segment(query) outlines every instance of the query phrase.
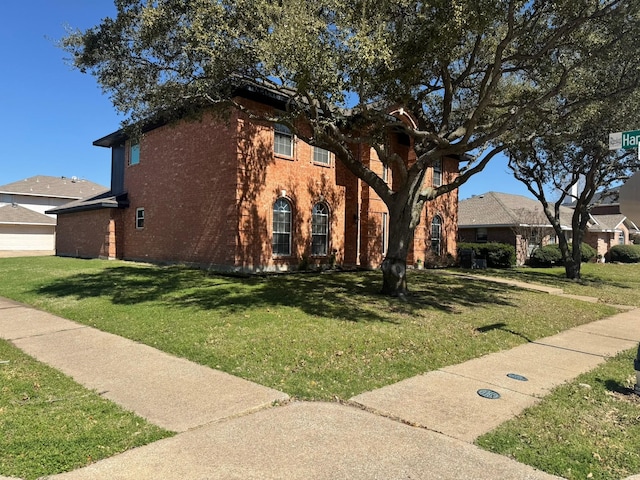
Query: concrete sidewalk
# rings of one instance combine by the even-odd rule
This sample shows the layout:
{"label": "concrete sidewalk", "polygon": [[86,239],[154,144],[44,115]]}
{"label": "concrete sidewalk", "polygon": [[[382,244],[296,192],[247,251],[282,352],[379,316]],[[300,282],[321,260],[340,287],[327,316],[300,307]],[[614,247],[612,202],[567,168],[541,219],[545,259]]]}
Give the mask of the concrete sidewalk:
{"label": "concrete sidewalk", "polygon": [[[0,298],[0,337],[9,340],[32,356],[60,370],[117,403],[156,424],[181,433],[171,438],[135,449],[75,471],[50,477],[57,480],[108,479],[415,479],[545,479],[556,478],[504,457],[480,450],[469,442],[536,402],[553,387],[591,369],[619,351],[635,347],[640,340],[640,311],[634,310],[522,346],[421,375],[353,398],[348,405],[333,403],[288,402],[286,394],[165,354],[149,347]],[[477,389],[490,388],[502,396],[494,400],[479,397]],[[508,378],[506,373],[516,373],[528,378],[526,382]]]}

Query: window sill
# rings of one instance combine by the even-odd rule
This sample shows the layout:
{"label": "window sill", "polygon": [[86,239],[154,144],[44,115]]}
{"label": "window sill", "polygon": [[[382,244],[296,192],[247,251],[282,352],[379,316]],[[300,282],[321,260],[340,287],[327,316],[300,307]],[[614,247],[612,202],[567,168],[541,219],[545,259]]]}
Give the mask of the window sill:
{"label": "window sill", "polygon": [[280,154],[274,153],[274,158],[277,159],[289,161],[295,161],[295,157],[293,156],[287,156],[283,154]]}

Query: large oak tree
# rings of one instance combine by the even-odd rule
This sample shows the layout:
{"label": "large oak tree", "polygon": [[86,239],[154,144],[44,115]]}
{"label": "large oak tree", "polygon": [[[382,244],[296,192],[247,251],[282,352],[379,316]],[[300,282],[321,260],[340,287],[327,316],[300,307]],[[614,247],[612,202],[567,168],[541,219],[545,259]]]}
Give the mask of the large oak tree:
{"label": "large oak tree", "polygon": [[[389,209],[389,249],[382,265],[384,293],[402,296],[406,293],[406,258],[425,203],[460,186],[505,148],[506,133],[517,131],[524,117],[559,94],[576,67],[588,69],[589,59],[574,52],[612,48],[622,39],[617,34],[596,41],[587,34],[599,24],[625,18],[637,7],[638,0],[346,0],[116,0],[117,15],[88,30],[70,33],[62,42],[76,67],[95,76],[118,110],[126,114],[129,123],[143,122],[160,114],[168,116],[183,114],[187,105],[243,108],[232,101],[237,81],[250,81],[269,86],[289,99],[286,111],[272,113],[266,120],[285,124],[306,142],[331,150],[350,171],[374,189]],[[438,187],[425,186],[426,170],[449,155],[466,159],[456,180]],[[413,140],[418,161],[408,166],[384,146],[390,128],[399,128]],[[395,173],[393,189],[354,155],[359,142],[375,147],[381,161]],[[391,107],[408,110],[416,122],[404,124],[387,115]],[[259,117],[261,112],[246,112]]]}

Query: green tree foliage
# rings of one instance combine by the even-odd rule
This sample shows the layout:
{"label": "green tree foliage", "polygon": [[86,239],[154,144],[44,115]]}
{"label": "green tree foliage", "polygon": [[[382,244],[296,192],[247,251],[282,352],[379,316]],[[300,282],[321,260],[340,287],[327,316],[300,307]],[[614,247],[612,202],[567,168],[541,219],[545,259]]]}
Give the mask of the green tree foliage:
{"label": "green tree foliage", "polygon": [[[524,124],[547,113],[540,109],[566,88],[575,70],[591,74],[589,59],[581,54],[615,47],[625,41],[627,32],[604,31],[596,37],[589,34],[636,11],[637,0],[436,0],[421,2],[405,0],[155,0],[116,0],[117,15],[86,31],[72,32],[62,42],[77,69],[93,74],[115,105],[133,123],[163,115],[171,119],[192,107],[241,108],[256,118],[285,124],[305,142],[328,149],[354,174],[372,187],[390,211],[388,252],[383,264],[383,292],[401,296],[406,293],[406,257],[425,203],[460,186],[504,149],[509,132],[523,132]],[[267,86],[288,99],[286,112],[249,111],[234,101],[233,92],[239,81]],[[424,184],[426,171],[437,162],[449,156],[464,159],[459,177],[438,187]],[[361,162],[357,154],[359,144],[374,146],[381,161],[395,173],[392,187]],[[418,159],[408,166],[388,147],[389,132],[400,130],[412,140]]]}
{"label": "green tree foliage", "polygon": [[[589,50],[581,49],[571,53],[585,59],[584,64],[570,73],[563,91],[539,109],[545,115],[533,115],[525,122],[527,134],[510,139],[508,150],[510,161],[509,165],[515,175],[541,203],[545,213],[557,236],[567,279],[580,279],[581,252],[579,248],[591,221],[590,212],[596,192],[605,193],[627,178],[640,167],[637,150],[610,151],[608,147],[608,133],[636,129],[637,112],[640,105],[640,64],[634,51],[633,40],[639,36],[637,10],[624,17],[612,17],[585,33],[587,43],[597,47]],[[562,230],[560,222],[560,206],[569,201],[574,210],[571,224],[572,238],[568,239]],[[609,41],[613,38],[621,38],[621,43],[614,45]]]}

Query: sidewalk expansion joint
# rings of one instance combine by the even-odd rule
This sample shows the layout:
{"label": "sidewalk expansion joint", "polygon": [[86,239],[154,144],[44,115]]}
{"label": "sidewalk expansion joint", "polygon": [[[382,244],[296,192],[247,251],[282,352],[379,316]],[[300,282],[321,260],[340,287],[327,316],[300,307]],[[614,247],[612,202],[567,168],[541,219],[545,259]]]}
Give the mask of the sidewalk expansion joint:
{"label": "sidewalk expansion joint", "polygon": [[530,343],[546,347],[553,348],[573,352],[592,356],[605,359],[611,358],[611,356],[602,354],[593,353],[557,345],[548,344],[537,341],[533,341]]}
{"label": "sidewalk expansion joint", "polygon": [[0,310],[4,310],[17,309],[24,308],[28,308],[21,305],[10,305],[8,306],[4,306],[0,307]]}
{"label": "sidewalk expansion joint", "polygon": [[46,332],[28,335],[25,336],[12,338],[11,341],[23,340],[24,339],[43,337],[57,334],[85,329],[93,328],[85,325],[79,325],[76,327],[70,328],[50,331]]}

